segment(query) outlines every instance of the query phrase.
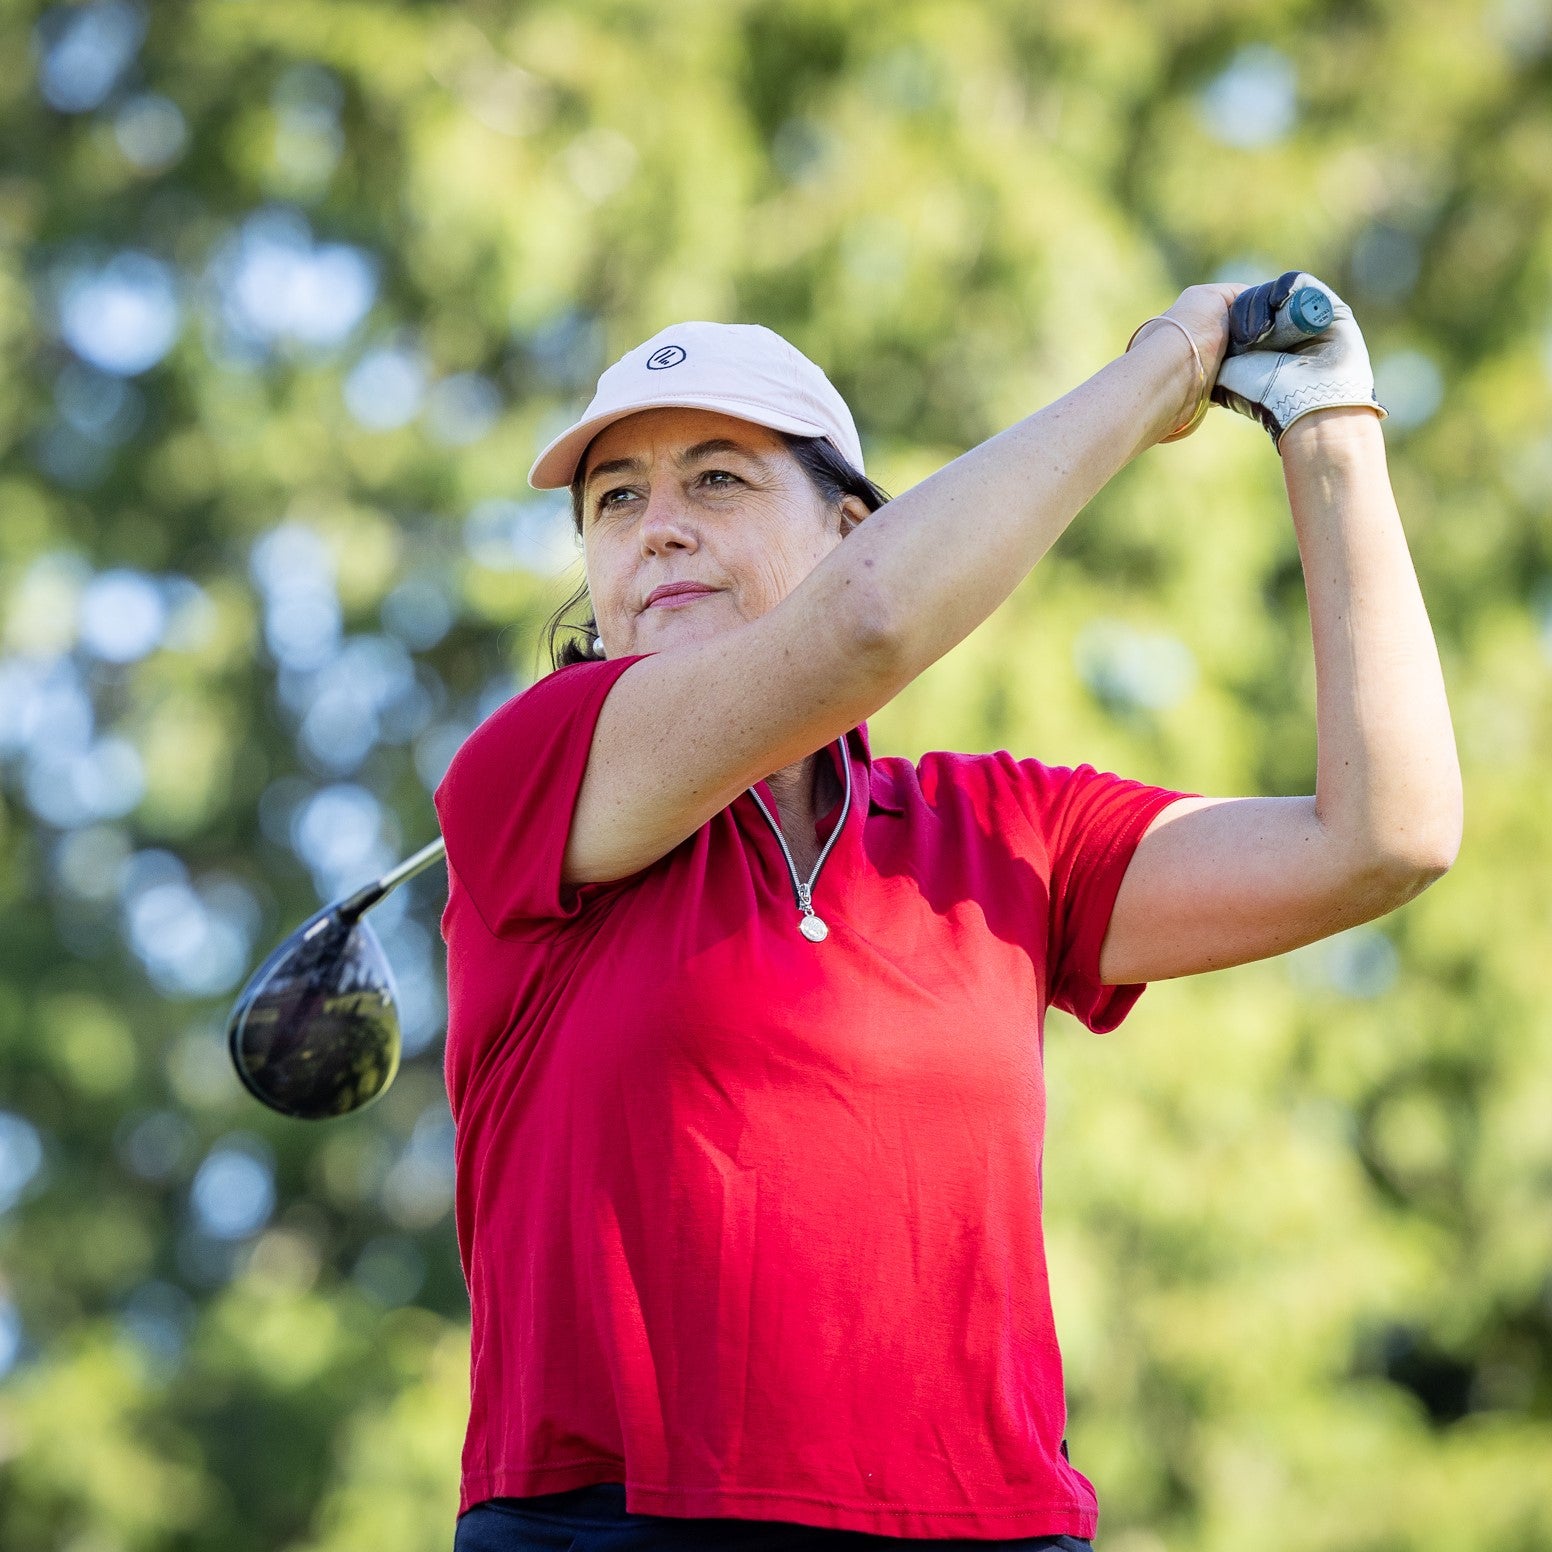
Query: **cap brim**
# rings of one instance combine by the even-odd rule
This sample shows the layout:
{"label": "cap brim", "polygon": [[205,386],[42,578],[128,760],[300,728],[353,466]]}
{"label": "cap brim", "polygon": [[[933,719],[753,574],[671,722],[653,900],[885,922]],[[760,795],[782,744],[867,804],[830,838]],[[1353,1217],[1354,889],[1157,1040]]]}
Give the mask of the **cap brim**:
{"label": "cap brim", "polygon": [[672,395],[614,410],[580,421],[544,447],[528,473],[528,482],[533,489],[558,489],[570,486],[579,462],[591,440],[609,425],[645,410],[670,407],[707,409],[795,435],[829,438],[827,429],[810,421],[774,412],[724,395]]}

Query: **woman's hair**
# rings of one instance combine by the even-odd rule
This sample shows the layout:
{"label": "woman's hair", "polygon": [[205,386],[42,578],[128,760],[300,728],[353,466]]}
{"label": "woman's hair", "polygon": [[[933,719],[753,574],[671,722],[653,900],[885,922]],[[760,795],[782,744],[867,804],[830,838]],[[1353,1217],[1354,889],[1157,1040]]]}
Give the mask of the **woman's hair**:
{"label": "woman's hair", "polygon": [[[891,499],[885,491],[855,468],[824,438],[778,433],[822,500],[829,506],[838,506],[844,495],[856,496],[872,513]],[[594,660],[591,644],[598,631],[590,610],[582,621],[567,618],[588,600],[585,580],[548,620],[544,638],[553,668]],[[573,524],[578,535],[582,532],[584,508],[583,490],[586,455],[585,450],[570,488]]]}

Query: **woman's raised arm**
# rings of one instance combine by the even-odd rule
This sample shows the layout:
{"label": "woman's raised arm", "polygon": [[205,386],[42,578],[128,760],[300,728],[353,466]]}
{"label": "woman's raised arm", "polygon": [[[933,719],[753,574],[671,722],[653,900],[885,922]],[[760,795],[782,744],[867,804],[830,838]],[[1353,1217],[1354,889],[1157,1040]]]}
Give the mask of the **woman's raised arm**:
{"label": "woman's raised arm", "polygon": [[[859,580],[866,575],[879,633],[889,645],[893,694],[982,623],[1039,561],[1086,503],[1131,459],[1161,439],[1192,409],[1196,396],[1196,366],[1180,328],[1151,327],[1135,347],[1058,401],[960,456],[884,508],[831,559]],[[1190,287],[1168,312],[1196,340],[1210,385],[1225,350],[1228,305],[1243,286]]]}
{"label": "woman's raised arm", "polygon": [[[630,667],[610,692],[599,717],[568,840],[564,871],[569,884],[624,877],[666,854],[754,782],[807,756],[869,715],[989,616],[1036,564],[1077,513],[1118,470],[1188,416],[1199,388],[1195,362],[1180,329],[1155,326],[1133,348],[1053,404],[972,449],[871,516],[766,614],[702,642],[659,652]],[[1240,286],[1199,286],[1188,289],[1170,311],[1195,338],[1210,382],[1227,344],[1227,308]]]}
{"label": "woman's raised arm", "polygon": [[1124,877],[1101,954],[1101,978],[1111,985],[1181,976],[1274,955],[1378,916],[1411,898],[1453,864],[1463,826],[1461,781],[1439,658],[1389,482],[1380,421],[1366,408],[1341,408],[1311,414],[1287,427],[1279,444],[1307,589],[1315,657],[1318,743],[1316,793],[1308,797],[1182,800],[1161,811],[1139,844]]}

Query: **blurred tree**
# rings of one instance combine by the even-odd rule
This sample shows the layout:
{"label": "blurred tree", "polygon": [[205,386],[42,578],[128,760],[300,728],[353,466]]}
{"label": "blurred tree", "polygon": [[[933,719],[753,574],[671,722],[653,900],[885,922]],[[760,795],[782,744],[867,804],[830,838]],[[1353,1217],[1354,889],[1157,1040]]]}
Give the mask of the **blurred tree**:
{"label": "blurred tree", "polygon": [[[1076,1463],[1098,1483],[1107,1552],[1552,1546],[1552,1024],[1543,990],[1552,841],[1540,815],[1552,738],[1552,356],[1552,12],[1540,1],[1211,6],[847,0],[391,4],[11,0],[0,23],[0,535],[0,1545],[97,1551],[421,1548],[451,1534],[464,1403],[467,1310],[450,1222],[451,1130],[440,1082],[439,881],[423,878],[375,915],[400,981],[408,1061],[385,1099],[356,1118],[309,1127],[263,1113],[237,1086],[219,1036],[225,1005],[266,944],[433,831],[428,793],[469,728],[539,670],[539,626],[578,573],[562,503],[525,487],[527,464],[616,355],[679,317],[765,322],[824,364],[858,415],[872,475],[896,492],[1093,372],[1183,284],[1311,268],[1352,301],[1376,359],[1399,497],[1446,661],[1468,780],[1468,840],[1450,880],[1395,917],[1273,962],[1154,989],[1114,1044],[1052,1018],[1047,1204]],[[1000,615],[874,719],[883,748],[999,747],[1217,793],[1310,791],[1315,759],[1304,594],[1273,453],[1249,424],[1216,414],[1192,441],[1151,453],[1113,483]]]}

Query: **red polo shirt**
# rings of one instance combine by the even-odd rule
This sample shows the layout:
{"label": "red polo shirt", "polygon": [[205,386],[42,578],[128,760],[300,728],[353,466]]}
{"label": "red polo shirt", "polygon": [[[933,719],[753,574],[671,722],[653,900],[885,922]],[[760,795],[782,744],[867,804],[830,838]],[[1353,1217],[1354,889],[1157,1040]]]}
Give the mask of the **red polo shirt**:
{"label": "red polo shirt", "polygon": [[777,835],[747,792],[656,863],[625,881],[563,889],[561,857],[598,713],[630,658],[561,669],[502,706],[463,745],[435,797],[449,854],[447,1087],[457,1131],[456,1227],[472,1312],[472,1386],[460,1505],[621,1480],[631,1512],[791,1521],[905,1537],[1094,1536],[1094,1487],[1061,1452],[1066,1413],[1041,1230],[1044,1008],[1054,1002],[1097,1032],[1115,1028],[1143,989],[1100,985],[1097,956],[1124,869],[1149,820],[1180,793],[1000,754],[871,759],[864,726],[850,733],[853,804],[813,892],[829,938],[806,940]]}

